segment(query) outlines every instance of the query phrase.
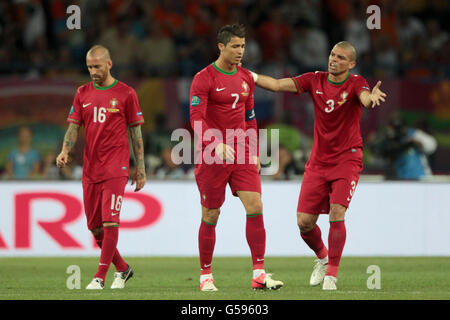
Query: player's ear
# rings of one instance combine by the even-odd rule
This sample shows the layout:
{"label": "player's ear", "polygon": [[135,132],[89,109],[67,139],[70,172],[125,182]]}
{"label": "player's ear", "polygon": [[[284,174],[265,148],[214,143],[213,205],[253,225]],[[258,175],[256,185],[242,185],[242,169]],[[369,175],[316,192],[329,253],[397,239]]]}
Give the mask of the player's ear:
{"label": "player's ear", "polygon": [[353,69],[356,65],[356,61],[354,60],[350,62],[349,65],[349,69]]}
{"label": "player's ear", "polygon": [[224,44],[219,42],[218,44],[218,48],[221,53],[225,47],[225,45]]}
{"label": "player's ear", "polygon": [[111,59],[110,58],[107,62],[107,65],[109,69],[111,69],[113,64]]}

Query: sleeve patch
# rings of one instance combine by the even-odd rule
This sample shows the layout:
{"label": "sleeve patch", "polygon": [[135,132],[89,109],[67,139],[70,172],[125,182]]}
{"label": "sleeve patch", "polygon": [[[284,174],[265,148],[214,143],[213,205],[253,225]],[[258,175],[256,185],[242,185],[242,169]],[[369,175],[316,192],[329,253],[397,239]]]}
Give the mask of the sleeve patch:
{"label": "sleeve patch", "polygon": [[252,109],[248,110],[247,109],[245,113],[246,121],[250,121],[254,119],[255,119],[255,112],[253,107]]}
{"label": "sleeve patch", "polygon": [[197,96],[192,96],[191,101],[191,106],[197,106],[199,105],[201,101],[199,97]]}

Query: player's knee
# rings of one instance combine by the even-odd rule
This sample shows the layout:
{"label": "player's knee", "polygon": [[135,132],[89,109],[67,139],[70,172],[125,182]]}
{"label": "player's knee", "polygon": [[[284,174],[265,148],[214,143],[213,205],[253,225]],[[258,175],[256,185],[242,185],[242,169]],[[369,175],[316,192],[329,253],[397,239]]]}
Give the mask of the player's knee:
{"label": "player's knee", "polygon": [[263,212],[263,208],[261,200],[258,199],[253,201],[248,204],[247,205],[247,209],[246,207],[247,214],[256,214],[261,213]]}
{"label": "player's knee", "polygon": [[298,214],[297,217],[297,224],[299,228],[301,233],[306,233],[312,230],[315,226],[315,221],[309,220],[310,219],[306,219],[300,214]]}
{"label": "player's knee", "polygon": [[220,213],[220,208],[216,208],[212,209],[205,208],[202,213],[202,218],[204,222],[216,224],[218,220]]}
{"label": "player's knee", "polygon": [[345,218],[345,214],[347,209],[345,206],[338,204],[333,204],[330,206],[330,210],[329,217],[330,221],[342,220]]}
{"label": "player's knee", "polygon": [[315,223],[311,223],[299,222],[298,220],[298,226],[300,230],[301,233],[307,233],[312,230],[315,226]]}
{"label": "player's knee", "polygon": [[90,230],[94,237],[96,237],[100,235],[103,231],[103,227],[101,226],[102,227],[98,227]]}

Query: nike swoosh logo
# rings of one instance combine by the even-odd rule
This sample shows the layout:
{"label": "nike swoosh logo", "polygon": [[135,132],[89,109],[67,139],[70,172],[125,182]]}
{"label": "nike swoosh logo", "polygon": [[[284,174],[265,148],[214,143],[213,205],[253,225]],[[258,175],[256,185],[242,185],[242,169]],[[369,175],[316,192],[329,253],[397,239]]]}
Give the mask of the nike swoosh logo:
{"label": "nike swoosh logo", "polygon": [[88,104],[83,104],[82,107],[84,108],[90,105],[92,103],[86,103]]}
{"label": "nike swoosh logo", "polygon": [[321,91],[316,90],[316,94],[323,94],[323,92],[319,92]]}
{"label": "nike swoosh logo", "polygon": [[115,212],[111,212],[111,216],[114,216],[118,214],[120,212],[113,213]]}
{"label": "nike swoosh logo", "polygon": [[217,93],[218,92],[222,91],[226,89],[226,87],[222,88],[218,89],[220,88],[216,88]]}
{"label": "nike swoosh logo", "polygon": [[256,260],[259,262],[264,261],[264,259],[261,259],[257,258]]}

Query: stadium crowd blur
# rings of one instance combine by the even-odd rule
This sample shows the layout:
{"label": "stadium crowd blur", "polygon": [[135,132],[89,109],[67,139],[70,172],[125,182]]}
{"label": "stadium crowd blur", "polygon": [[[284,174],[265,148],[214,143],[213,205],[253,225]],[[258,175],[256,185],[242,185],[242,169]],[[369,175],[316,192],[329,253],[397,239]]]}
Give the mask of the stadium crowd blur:
{"label": "stadium crowd blur", "polygon": [[[94,44],[101,43],[110,49],[114,64],[112,75],[125,82],[129,78],[162,78],[191,77],[217,57],[215,38],[218,29],[225,24],[240,22],[246,25],[247,33],[244,66],[249,69],[276,77],[326,69],[331,45],[344,39],[355,44],[358,54],[358,64],[354,72],[367,77],[433,80],[450,78],[449,0],[410,0],[406,1],[368,0],[174,0],[84,0],[76,1],[54,0],[1,0],[0,5],[0,77],[28,79],[53,79],[86,77],[85,56],[87,49]],[[170,156],[170,132],[164,125],[166,120],[162,114],[155,114],[153,120],[158,126],[146,134],[146,150],[151,176],[178,179],[192,176],[192,167],[181,167],[173,163]],[[282,119],[290,117],[277,116],[270,127],[280,129],[280,165],[282,170],[275,175],[275,179],[288,179],[301,174],[311,146],[311,139]],[[372,148],[372,155],[381,162],[380,168],[390,167],[385,176],[399,178],[392,168],[392,153],[381,146],[387,135],[375,133],[367,145]],[[66,24],[68,15],[65,8],[75,3],[81,7],[81,30],[69,30]],[[368,16],[366,8],[373,4],[380,6],[382,29],[369,31],[366,24]],[[41,160],[41,174],[35,176],[55,178],[79,178],[79,174],[59,173],[48,169],[52,165],[49,157]],[[2,169],[3,176],[11,177],[10,170]],[[414,148],[425,155],[419,144]],[[429,161],[432,170],[433,161]]]}

